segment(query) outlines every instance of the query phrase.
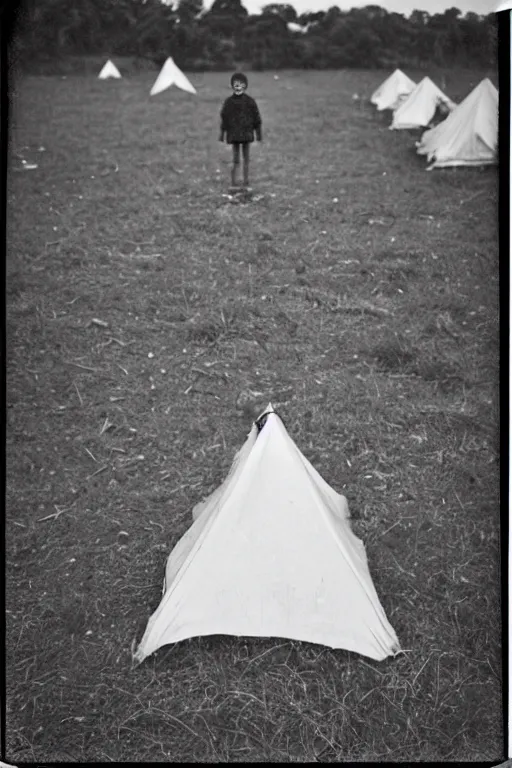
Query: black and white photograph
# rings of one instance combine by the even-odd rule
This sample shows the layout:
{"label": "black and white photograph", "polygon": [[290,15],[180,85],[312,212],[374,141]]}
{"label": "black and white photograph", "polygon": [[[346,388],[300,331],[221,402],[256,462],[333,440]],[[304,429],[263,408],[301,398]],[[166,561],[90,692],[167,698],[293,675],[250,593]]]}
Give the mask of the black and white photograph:
{"label": "black and white photograph", "polygon": [[23,0],[3,4],[0,17],[5,224],[5,704],[0,766],[64,763],[477,763],[508,766],[508,525],[504,514],[509,406],[500,398],[500,375],[508,369],[509,173],[512,4],[489,0],[295,0],[265,4],[259,0]]}

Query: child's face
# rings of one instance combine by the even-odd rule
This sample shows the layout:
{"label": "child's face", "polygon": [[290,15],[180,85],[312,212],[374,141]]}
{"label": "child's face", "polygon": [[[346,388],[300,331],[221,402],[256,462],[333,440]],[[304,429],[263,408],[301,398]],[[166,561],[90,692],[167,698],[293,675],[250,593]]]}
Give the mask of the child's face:
{"label": "child's face", "polygon": [[232,87],[235,95],[239,96],[240,95],[245,91],[247,86],[244,82],[239,80],[235,80],[233,83]]}

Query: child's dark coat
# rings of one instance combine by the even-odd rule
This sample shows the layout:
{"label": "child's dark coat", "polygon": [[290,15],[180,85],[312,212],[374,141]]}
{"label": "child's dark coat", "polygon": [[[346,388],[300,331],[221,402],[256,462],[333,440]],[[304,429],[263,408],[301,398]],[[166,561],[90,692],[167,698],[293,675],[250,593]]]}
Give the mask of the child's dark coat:
{"label": "child's dark coat", "polygon": [[238,96],[234,95],[227,98],[224,103],[221,110],[221,141],[226,135],[227,144],[254,142],[254,132],[258,141],[261,141],[261,128],[262,122],[258,107],[255,100],[247,94],[244,93]]}

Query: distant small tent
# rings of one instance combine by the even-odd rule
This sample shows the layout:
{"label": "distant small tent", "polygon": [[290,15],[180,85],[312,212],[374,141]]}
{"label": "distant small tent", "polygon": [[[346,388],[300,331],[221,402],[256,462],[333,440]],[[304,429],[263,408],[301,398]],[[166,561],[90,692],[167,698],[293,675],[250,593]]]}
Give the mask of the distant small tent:
{"label": "distant small tent", "polygon": [[370,98],[370,102],[376,106],[378,111],[389,109],[396,109],[399,105],[413,90],[417,84],[413,81],[399,69],[396,69],[379,87]]}
{"label": "distant small tent", "polygon": [[187,78],[175,63],[170,56],[165,62],[150,92],[150,95],[155,95],[174,85],[185,91],[195,94],[196,90]]}
{"label": "distant small tent", "polygon": [[430,124],[440,105],[444,105],[450,112],[456,106],[429,77],[424,77],[394,112],[390,129],[410,129],[422,127],[426,127]]}
{"label": "distant small tent", "polygon": [[98,76],[99,79],[105,79],[114,78],[118,79],[121,78],[121,74],[113,62],[109,59],[104,65],[100,72]]}
{"label": "distant small tent", "polygon": [[483,165],[494,164],[497,160],[498,128],[498,91],[489,79],[485,77],[471,92],[450,114],[445,120],[435,127],[425,132],[417,144],[417,153],[427,156],[427,160],[431,163],[428,170],[438,167]]}
{"label": "distant small tent", "polygon": [[329,486],[293,442],[280,418],[270,405],[256,421],[246,441],[236,456],[227,478],[212,494],[194,508],[192,525],[175,546],[167,560],[163,594],[159,606],[150,618],[134,659],[139,662],[162,646],[189,638],[208,635],[223,635],[289,638],[352,651],[380,661],[400,651],[398,640],[383,610],[370,575],[363,543],[351,530],[346,499]]}

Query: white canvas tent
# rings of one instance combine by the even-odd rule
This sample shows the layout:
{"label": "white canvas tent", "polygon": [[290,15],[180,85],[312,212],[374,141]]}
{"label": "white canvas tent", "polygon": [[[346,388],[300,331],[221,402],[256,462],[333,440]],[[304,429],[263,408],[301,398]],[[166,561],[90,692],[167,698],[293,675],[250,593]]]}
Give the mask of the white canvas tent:
{"label": "white canvas tent", "polygon": [[196,89],[175,63],[170,56],[165,62],[150,92],[150,95],[155,95],[174,85],[181,89],[191,93],[196,93]]}
{"label": "white canvas tent", "polygon": [[102,79],[115,78],[117,79],[121,78],[121,74],[113,62],[109,59],[104,65],[99,74],[97,78]]}
{"label": "white canvas tent", "polygon": [[411,92],[416,87],[416,83],[413,81],[399,69],[396,69],[377,89],[370,98],[371,103],[376,105],[378,111],[389,109],[396,109],[399,105]]}
{"label": "white canvas tent", "polygon": [[489,79],[485,77],[443,122],[423,134],[417,145],[417,152],[427,156],[427,160],[431,163],[427,170],[437,167],[468,165],[483,165],[496,163],[497,157],[498,129],[498,91]]}
{"label": "white canvas tent", "polygon": [[226,480],[205,500],[194,508],[192,525],[172,550],[167,562],[162,600],[150,620],[134,658],[139,662],[162,646],[193,637],[219,634],[241,636],[290,638],[350,650],[377,660],[399,652],[399,643],[380,603],[368,569],[364,545],[351,531],[346,499],[331,488],[302,454],[288,434],[280,418],[269,405],[264,425],[258,431],[257,421],[236,457]]}
{"label": "white canvas tent", "polygon": [[390,129],[411,129],[421,127],[427,127],[433,119],[439,105],[443,104],[451,112],[456,106],[429,77],[424,77],[394,112]]}

